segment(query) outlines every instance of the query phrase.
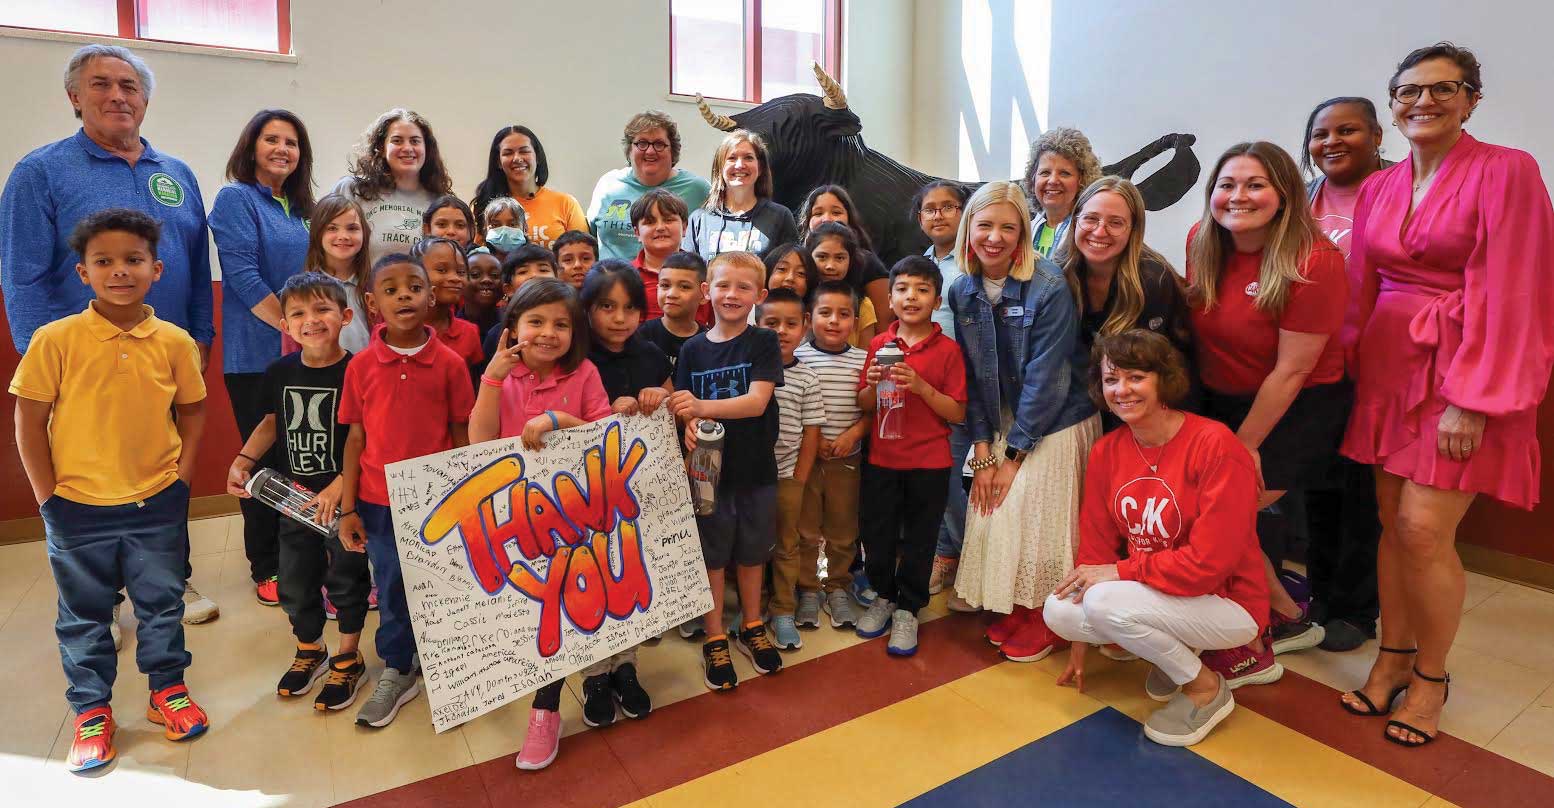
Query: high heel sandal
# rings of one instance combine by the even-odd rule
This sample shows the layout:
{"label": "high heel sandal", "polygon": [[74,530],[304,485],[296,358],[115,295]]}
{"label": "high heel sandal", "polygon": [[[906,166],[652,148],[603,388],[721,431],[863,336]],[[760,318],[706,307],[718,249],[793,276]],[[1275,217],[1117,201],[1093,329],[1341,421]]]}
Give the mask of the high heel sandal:
{"label": "high heel sandal", "polygon": [[[1388,729],[1395,727],[1418,736],[1424,740],[1413,741],[1393,735],[1390,731],[1384,731],[1384,736],[1388,741],[1403,746],[1412,748],[1422,746],[1434,741],[1439,733],[1431,734],[1403,722],[1395,720],[1390,720],[1386,723]],[[1443,708],[1449,697],[1449,689],[1450,677],[1449,673],[1445,673],[1439,678],[1428,676],[1422,673],[1415,667],[1413,671],[1413,675],[1425,681],[1446,685],[1442,703]]]}
{"label": "high heel sandal", "polygon": [[[1353,706],[1341,698],[1340,705],[1348,712],[1356,716],[1369,717],[1379,717],[1391,714],[1393,704],[1401,693],[1407,689],[1407,684],[1393,688],[1386,699],[1386,710],[1379,709],[1361,689],[1348,692],[1364,704],[1366,709],[1361,709]],[[1401,649],[1381,647],[1380,652],[1399,654],[1411,654],[1416,653],[1417,649]]]}

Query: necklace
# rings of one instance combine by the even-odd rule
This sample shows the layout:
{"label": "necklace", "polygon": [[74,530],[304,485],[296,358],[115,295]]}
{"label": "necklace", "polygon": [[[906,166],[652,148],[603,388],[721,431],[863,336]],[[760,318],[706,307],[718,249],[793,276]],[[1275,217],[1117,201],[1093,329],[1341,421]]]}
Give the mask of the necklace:
{"label": "necklace", "polygon": [[1141,459],[1149,468],[1151,472],[1158,474],[1159,463],[1163,460],[1163,455],[1166,447],[1165,443],[1160,447],[1160,451],[1153,464],[1144,453],[1142,445],[1134,434],[1133,437],[1133,442],[1138,453]]}

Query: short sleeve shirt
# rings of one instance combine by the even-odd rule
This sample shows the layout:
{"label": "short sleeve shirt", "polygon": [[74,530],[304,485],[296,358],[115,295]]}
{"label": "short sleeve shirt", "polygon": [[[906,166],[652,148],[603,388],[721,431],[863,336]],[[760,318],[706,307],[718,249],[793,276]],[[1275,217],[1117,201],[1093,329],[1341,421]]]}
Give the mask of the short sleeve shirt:
{"label": "short sleeve shirt", "polygon": [[521,434],[528,421],[547,411],[563,412],[589,422],[610,416],[610,403],[594,363],[585,359],[572,371],[554,370],[543,379],[521,364],[503,381],[500,410],[499,436],[512,437]]}
{"label": "short sleeve shirt", "polygon": [[[672,376],[676,367],[680,350],[687,341],[694,335],[682,337],[670,331],[664,324],[662,318],[645,321],[639,328],[637,334],[660,349],[668,359]],[[707,328],[698,323],[698,333],[704,332]]]}
{"label": "short sleeve shirt", "polygon": [[808,427],[820,427],[826,422],[818,375],[797,358],[793,363],[786,365],[783,371],[784,383],[774,389],[774,394],[779,404],[779,434],[774,448],[779,479],[790,479],[794,476],[804,432]]}
{"label": "short sleeve shirt", "polygon": [[[781,352],[776,333],[764,328],[750,326],[734,338],[715,343],[706,332],[691,338],[682,349],[676,371],[675,386],[677,390],[688,390],[699,400],[725,400],[748,394],[756,381],[782,385],[784,378]],[[724,463],[720,486],[753,486],[774,484],[777,479],[774,449],[778,434],[778,402],[774,394],[761,415],[748,418],[720,420],[725,429],[724,457],[739,460]]]}
{"label": "short sleeve shirt", "polygon": [[342,470],[344,444],[349,434],[349,425],[340,423],[337,416],[346,374],[351,358],[349,352],[339,361],[324,367],[310,367],[303,362],[301,353],[293,353],[273,362],[266,370],[261,415],[274,415],[279,447],[280,470],[293,480],[317,492],[330,485]]}
{"label": "short sleeve shirt", "polygon": [[[950,468],[953,464],[948,440],[950,431],[949,424],[933,410],[923,398],[909,392],[905,399],[901,439],[884,439],[874,436],[869,443],[869,461],[876,466],[898,470]],[[935,322],[932,335],[911,346],[898,337],[898,320],[872,341],[867,359],[870,363],[880,348],[894,342],[904,353],[904,361],[928,384],[940,393],[960,403],[967,401],[967,383],[964,361],[959,346],[942,332]],[[861,390],[868,384],[860,374],[855,389]]]}
{"label": "short sleeve shirt", "polygon": [[589,359],[596,367],[609,401],[626,396],[635,397],[645,388],[662,386],[671,377],[672,371],[669,361],[663,352],[638,334],[633,334],[619,352],[610,351],[595,342],[589,353]]}
{"label": "short sleeve shirt", "polygon": [[449,327],[437,332],[438,339],[462,358],[466,365],[480,365],[484,363],[485,353],[482,344],[482,336],[478,327],[473,322],[457,317],[450,319]]}
{"label": "short sleeve shirt", "polygon": [[826,422],[822,427],[822,435],[827,440],[835,440],[840,434],[854,425],[863,416],[857,401],[858,385],[867,356],[867,351],[849,345],[844,351],[833,352],[822,349],[810,342],[797,347],[794,356],[815,372],[820,381]]}

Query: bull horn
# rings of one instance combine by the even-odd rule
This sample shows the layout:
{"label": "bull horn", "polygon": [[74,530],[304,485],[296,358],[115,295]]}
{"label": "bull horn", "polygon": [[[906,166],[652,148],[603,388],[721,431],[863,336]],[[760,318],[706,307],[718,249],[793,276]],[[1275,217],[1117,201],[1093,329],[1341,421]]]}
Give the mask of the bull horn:
{"label": "bull horn", "polygon": [[728,116],[714,112],[705,101],[703,96],[699,92],[696,96],[696,103],[703,118],[711,126],[722,131],[731,131],[738,127],[736,122]]}
{"label": "bull horn", "polygon": [[824,107],[832,109],[846,109],[848,105],[843,89],[832,77],[828,75],[818,62],[812,62],[812,68],[819,83],[824,92]]}

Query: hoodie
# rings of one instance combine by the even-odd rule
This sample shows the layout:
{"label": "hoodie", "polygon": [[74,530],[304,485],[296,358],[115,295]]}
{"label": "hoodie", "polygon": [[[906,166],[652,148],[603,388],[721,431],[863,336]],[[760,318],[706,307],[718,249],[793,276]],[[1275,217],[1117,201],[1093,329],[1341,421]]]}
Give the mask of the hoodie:
{"label": "hoodie", "polygon": [[797,240],[797,229],[792,212],[785,207],[770,200],[761,199],[750,210],[739,214],[730,213],[722,207],[697,209],[691,213],[682,244],[683,249],[697,253],[709,261],[721,252],[744,251],[754,253],[762,257],[774,246]]}

